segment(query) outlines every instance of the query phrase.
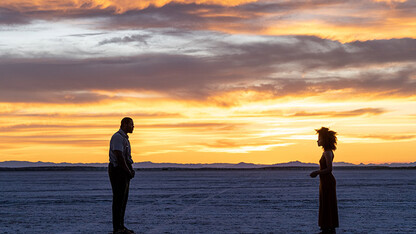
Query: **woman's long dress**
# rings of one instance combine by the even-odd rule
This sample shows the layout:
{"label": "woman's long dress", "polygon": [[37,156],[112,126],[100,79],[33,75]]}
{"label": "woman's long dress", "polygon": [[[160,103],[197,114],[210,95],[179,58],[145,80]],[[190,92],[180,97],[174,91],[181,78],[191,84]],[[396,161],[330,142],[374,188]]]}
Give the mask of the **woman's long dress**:
{"label": "woman's long dress", "polygon": [[[339,226],[338,213],[336,193],[336,181],[331,171],[331,173],[325,174],[320,174],[319,199],[319,217],[318,224],[322,229],[327,228],[334,228]],[[322,156],[319,162],[321,170],[326,169],[327,165],[326,160],[324,156]],[[332,150],[331,152],[332,156],[333,156]]]}

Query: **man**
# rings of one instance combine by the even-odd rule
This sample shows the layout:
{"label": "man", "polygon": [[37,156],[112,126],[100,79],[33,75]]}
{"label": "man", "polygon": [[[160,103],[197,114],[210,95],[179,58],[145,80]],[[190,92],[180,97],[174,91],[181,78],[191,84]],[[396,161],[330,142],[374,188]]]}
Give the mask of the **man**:
{"label": "man", "polygon": [[131,157],[131,151],[128,133],[133,133],[134,125],[132,118],[126,117],[122,119],[120,129],[112,137],[110,142],[109,159],[110,163],[109,164],[108,171],[113,193],[112,211],[113,229],[113,233],[121,234],[122,233],[126,234],[135,233],[131,230],[127,229],[124,225],[124,218],[126,206],[128,198],[130,179],[134,178],[135,172],[132,167],[133,161]]}

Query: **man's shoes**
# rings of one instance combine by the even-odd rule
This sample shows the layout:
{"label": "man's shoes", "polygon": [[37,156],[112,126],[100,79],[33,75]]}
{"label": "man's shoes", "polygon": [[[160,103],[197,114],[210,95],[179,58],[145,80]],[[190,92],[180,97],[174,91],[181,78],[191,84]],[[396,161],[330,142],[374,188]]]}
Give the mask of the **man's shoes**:
{"label": "man's shoes", "polygon": [[113,234],[134,234],[134,231],[130,230],[126,228],[122,229],[116,231],[113,231]]}
{"label": "man's shoes", "polygon": [[121,229],[119,230],[117,230],[113,231],[113,234],[125,234],[125,231]]}
{"label": "man's shoes", "polygon": [[123,230],[127,232],[126,233],[130,234],[134,234],[135,232],[134,231],[129,229],[125,227],[124,228]]}
{"label": "man's shoes", "polygon": [[336,234],[336,232],[335,228],[326,228],[325,229],[321,229],[322,231],[318,234]]}

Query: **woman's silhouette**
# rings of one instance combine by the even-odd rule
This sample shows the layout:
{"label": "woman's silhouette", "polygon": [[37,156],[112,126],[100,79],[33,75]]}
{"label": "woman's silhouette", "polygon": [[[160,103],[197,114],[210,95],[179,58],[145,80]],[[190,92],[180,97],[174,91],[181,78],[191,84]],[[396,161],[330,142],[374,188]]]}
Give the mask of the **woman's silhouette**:
{"label": "woman's silhouette", "polygon": [[330,130],[327,128],[323,127],[315,131],[318,133],[318,146],[322,147],[324,151],[320,160],[319,161],[320,166],[320,170],[315,171],[310,174],[314,179],[318,174],[320,178],[319,195],[319,218],[318,223],[321,228],[322,232],[320,233],[335,233],[335,228],[339,226],[338,213],[336,193],[336,181],[332,173],[332,164],[334,156],[333,152],[336,148],[337,141],[336,132]]}

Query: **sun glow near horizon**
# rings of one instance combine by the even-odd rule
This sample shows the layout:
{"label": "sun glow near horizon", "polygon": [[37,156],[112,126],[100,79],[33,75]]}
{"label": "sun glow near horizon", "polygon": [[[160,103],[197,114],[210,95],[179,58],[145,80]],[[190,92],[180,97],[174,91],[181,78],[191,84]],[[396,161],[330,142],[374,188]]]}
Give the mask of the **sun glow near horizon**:
{"label": "sun glow near horizon", "polygon": [[[398,113],[388,109],[382,101],[367,103],[374,108],[361,108],[362,103],[327,103],[307,101],[300,97],[284,103],[269,101],[255,103],[251,102],[237,106],[219,106],[215,103],[174,101],[123,100],[77,106],[61,104],[56,108],[47,104],[23,104],[23,107],[15,107],[16,112],[3,113],[0,119],[2,126],[2,160],[16,160],[95,163],[107,161],[109,137],[118,129],[121,116],[131,116],[135,122],[135,132],[130,135],[135,161],[191,163],[211,163],[220,162],[237,163],[242,161],[255,163],[270,164],[298,160],[305,162],[314,162],[319,155],[320,150],[316,145],[315,129],[321,126],[328,126],[339,132],[339,148],[336,160],[357,163],[412,162],[414,153],[412,148],[414,144],[416,124],[408,124],[416,117],[405,111],[410,102],[390,101]],[[407,150],[400,150],[403,154],[391,156],[395,152],[385,145],[395,148],[394,145],[406,146]],[[360,149],[353,154],[355,148]],[[17,145],[12,143],[21,142]]]}

